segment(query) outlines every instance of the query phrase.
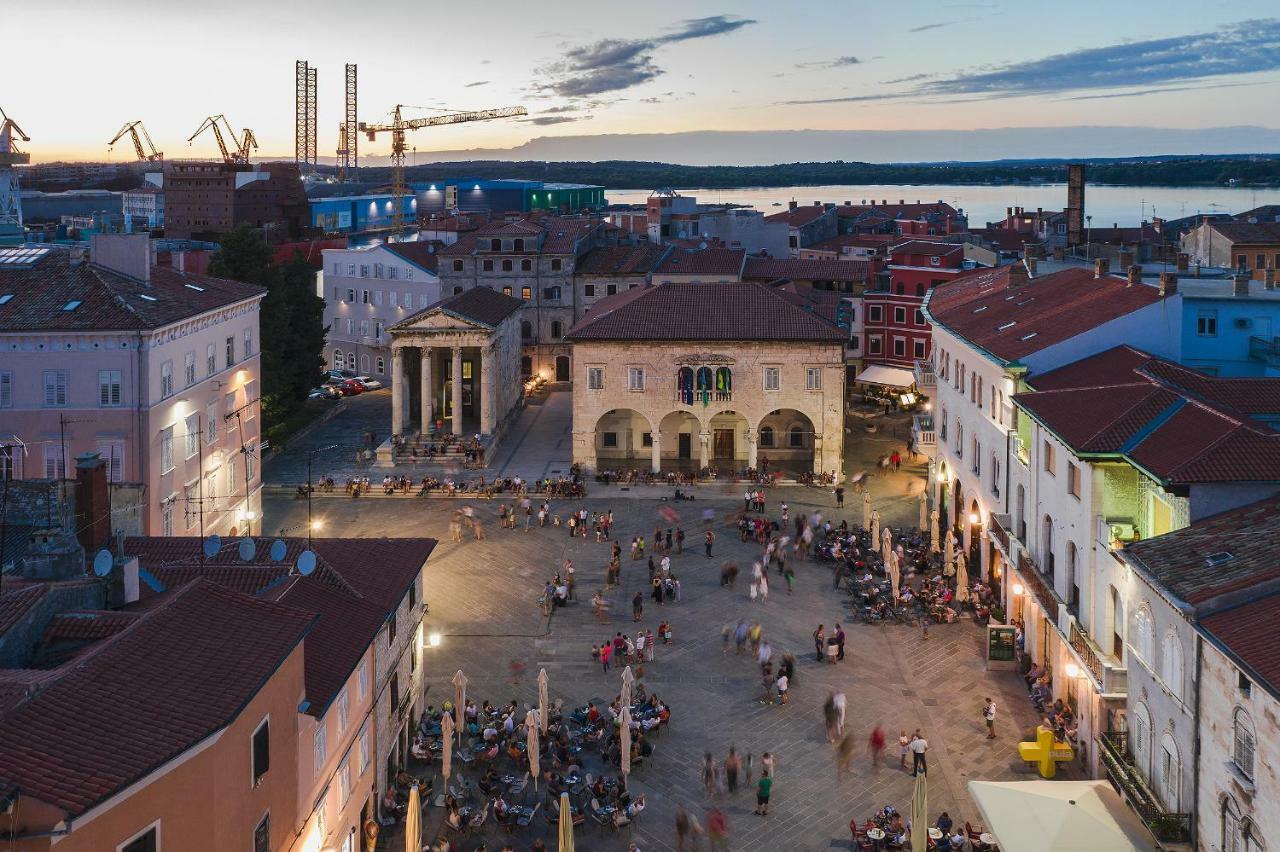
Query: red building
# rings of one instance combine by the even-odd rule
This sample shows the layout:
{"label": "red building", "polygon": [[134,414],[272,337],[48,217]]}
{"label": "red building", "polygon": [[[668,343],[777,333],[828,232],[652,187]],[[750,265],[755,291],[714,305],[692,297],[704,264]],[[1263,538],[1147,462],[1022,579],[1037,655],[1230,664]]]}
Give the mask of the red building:
{"label": "red building", "polygon": [[[864,325],[865,345],[862,350],[864,369],[876,365],[910,370],[915,360],[927,359],[930,355],[931,331],[921,309],[925,296],[932,287],[956,277],[963,271],[964,252],[963,245],[915,240],[892,247],[886,281],[878,288],[866,292],[864,298]],[[905,387],[911,384],[909,376],[901,376]]]}

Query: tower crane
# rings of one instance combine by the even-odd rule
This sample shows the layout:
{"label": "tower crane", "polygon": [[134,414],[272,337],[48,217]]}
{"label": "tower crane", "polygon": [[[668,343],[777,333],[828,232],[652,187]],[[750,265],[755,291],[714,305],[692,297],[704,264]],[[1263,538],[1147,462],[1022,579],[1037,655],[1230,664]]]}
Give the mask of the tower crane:
{"label": "tower crane", "polygon": [[404,161],[407,148],[405,132],[426,127],[490,120],[527,115],[527,110],[521,106],[455,113],[405,120],[402,116],[402,104],[395,107],[392,123],[386,124],[370,124],[359,121],[358,130],[366,135],[369,141],[376,141],[376,134],[390,132],[392,141],[391,161],[392,169],[393,217],[392,224],[393,232],[399,232],[403,227],[403,198],[407,193],[404,176]]}
{"label": "tower crane", "polygon": [[29,163],[30,155],[20,151],[14,143],[14,136],[25,142],[30,140],[18,125],[0,109],[0,236],[16,234],[22,236],[22,211],[17,176],[12,166]]}
{"label": "tower crane", "polygon": [[[225,115],[208,116],[188,140],[189,144],[207,129],[212,129],[223,158],[227,164],[248,164],[251,149],[257,149],[258,144],[252,130],[245,127],[241,139],[237,137]],[[227,143],[228,136],[233,147],[229,149]]]}
{"label": "tower crane", "polygon": [[[131,137],[139,161],[158,162],[163,159],[163,153],[156,150],[149,134],[141,120],[136,120],[125,124],[109,142],[107,146],[112,147],[123,137],[127,134]],[[146,147],[144,150],[143,141],[145,139]]]}

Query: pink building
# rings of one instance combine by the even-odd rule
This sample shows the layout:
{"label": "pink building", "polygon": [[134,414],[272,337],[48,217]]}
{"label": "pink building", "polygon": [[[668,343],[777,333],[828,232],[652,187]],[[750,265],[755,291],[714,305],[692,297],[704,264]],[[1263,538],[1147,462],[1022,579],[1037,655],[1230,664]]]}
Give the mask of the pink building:
{"label": "pink building", "polygon": [[97,451],[106,462],[109,480],[144,485],[143,530],[156,535],[234,534],[257,531],[253,522],[260,517],[260,421],[259,304],[266,292],[258,287],[155,265],[147,235],[96,235],[91,250],[48,246],[0,249],[0,478],[70,478],[75,456]]}

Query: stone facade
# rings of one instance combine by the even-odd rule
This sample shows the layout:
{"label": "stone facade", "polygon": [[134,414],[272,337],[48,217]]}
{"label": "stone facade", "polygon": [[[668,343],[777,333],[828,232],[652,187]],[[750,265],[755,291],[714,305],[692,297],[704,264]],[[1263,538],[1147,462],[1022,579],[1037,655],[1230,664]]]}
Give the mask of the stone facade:
{"label": "stone facade", "polygon": [[[840,343],[784,341],[584,341],[575,344],[573,460],[589,469],[647,467],[657,472],[666,464],[737,469],[760,467],[763,458],[805,466],[815,472],[838,472],[842,467],[844,354]],[[711,378],[706,391],[697,390],[696,375],[704,368]],[[682,390],[680,372],[686,368],[696,381]]]}

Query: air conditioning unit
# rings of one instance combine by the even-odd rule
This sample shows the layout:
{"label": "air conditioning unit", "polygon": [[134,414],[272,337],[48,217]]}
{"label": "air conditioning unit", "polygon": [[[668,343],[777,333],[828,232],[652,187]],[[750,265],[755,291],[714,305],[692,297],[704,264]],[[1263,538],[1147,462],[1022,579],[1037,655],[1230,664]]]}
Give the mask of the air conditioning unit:
{"label": "air conditioning unit", "polygon": [[1135,536],[1134,524],[1130,523],[1126,523],[1108,522],[1113,540],[1132,540]]}
{"label": "air conditioning unit", "polygon": [[1234,320],[1234,327],[1241,329],[1247,329],[1251,327],[1251,319],[1247,318],[1238,318]]}

